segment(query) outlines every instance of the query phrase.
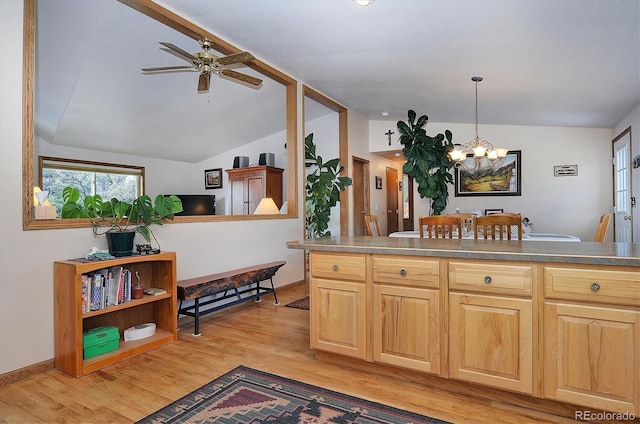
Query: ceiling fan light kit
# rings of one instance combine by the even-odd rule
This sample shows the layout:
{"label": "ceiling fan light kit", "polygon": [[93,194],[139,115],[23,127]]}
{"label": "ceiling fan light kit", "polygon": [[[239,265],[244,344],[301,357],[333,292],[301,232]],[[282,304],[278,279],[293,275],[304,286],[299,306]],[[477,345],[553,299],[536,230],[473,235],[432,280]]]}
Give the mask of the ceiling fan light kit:
{"label": "ceiling fan light kit", "polygon": [[192,54],[168,42],[160,42],[160,44],[180,55],[186,60],[191,62],[191,65],[171,66],[164,67],[142,68],[142,72],[151,73],[162,71],[178,71],[183,70],[196,71],[200,72],[197,88],[198,92],[205,92],[209,91],[211,74],[221,75],[256,86],[262,85],[262,80],[252,76],[228,69],[224,67],[233,64],[250,62],[256,58],[249,52],[241,52],[221,57],[216,55],[210,51],[213,46],[212,41],[205,38],[199,40],[202,51]]}
{"label": "ceiling fan light kit", "polygon": [[492,163],[502,160],[508,154],[508,149],[504,148],[495,148],[491,143],[486,140],[478,138],[478,82],[482,81],[484,77],[475,76],[470,79],[475,83],[475,138],[467,144],[461,145],[457,144],[448,154],[456,167],[464,167],[468,154],[473,154],[474,159],[486,158]]}

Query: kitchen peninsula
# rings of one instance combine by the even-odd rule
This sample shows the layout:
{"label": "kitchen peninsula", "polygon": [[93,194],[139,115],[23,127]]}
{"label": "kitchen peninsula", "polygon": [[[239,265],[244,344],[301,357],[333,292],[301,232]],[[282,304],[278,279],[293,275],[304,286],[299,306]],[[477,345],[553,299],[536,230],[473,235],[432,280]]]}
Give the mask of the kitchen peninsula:
{"label": "kitchen peninsula", "polygon": [[640,244],[580,242],[535,242],[476,240],[439,240],[380,237],[334,237],[287,243],[289,248],[310,251],[310,343],[319,358],[345,359],[348,364],[374,370],[378,367],[407,378],[446,379],[475,393],[483,392],[482,386],[499,389],[506,401],[517,402],[529,398],[533,406],[543,398],[562,403],[557,408],[566,413],[588,408],[640,416]]}

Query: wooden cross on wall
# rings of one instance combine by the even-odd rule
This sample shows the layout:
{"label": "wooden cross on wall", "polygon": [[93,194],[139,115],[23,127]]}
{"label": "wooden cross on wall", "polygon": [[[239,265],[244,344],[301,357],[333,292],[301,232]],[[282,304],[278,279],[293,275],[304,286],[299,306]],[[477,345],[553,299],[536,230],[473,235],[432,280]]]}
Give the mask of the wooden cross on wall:
{"label": "wooden cross on wall", "polygon": [[388,136],[388,141],[390,147],[391,145],[391,135],[396,133],[392,132],[390,129],[384,134]]}

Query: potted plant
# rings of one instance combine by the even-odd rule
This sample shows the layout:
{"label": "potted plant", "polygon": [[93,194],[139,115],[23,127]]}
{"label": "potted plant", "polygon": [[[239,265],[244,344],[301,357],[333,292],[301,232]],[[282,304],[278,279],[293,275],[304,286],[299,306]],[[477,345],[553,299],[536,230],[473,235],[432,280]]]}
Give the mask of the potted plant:
{"label": "potted plant", "polygon": [[78,189],[68,186],[63,189],[63,199],[64,203],[61,212],[61,218],[89,218],[95,235],[106,235],[110,253],[114,256],[128,256],[132,254],[135,234],[140,233],[149,244],[152,238],[158,243],[149,226],[153,224],[163,225],[162,219],[168,219],[173,220],[174,214],[182,211],[182,201],[176,196],[157,195],[154,202],[148,195],[141,195],[130,203],[116,198],[106,201],[99,195],[93,195],[85,196],[81,203],[80,199],[81,195]]}
{"label": "potted plant", "polygon": [[305,167],[312,170],[306,177],[305,190],[305,222],[306,238],[318,238],[332,235],[328,228],[332,206],[333,208],[340,199],[340,192],[353,183],[350,177],[339,176],[344,168],[340,164],[340,159],[336,158],[325,162],[322,157],[316,154],[316,146],[313,141],[313,132],[305,138]]}
{"label": "potted plant", "polygon": [[408,110],[408,122],[398,121],[397,125],[400,135],[400,142],[403,146],[403,151],[406,161],[402,171],[410,177],[414,178],[418,186],[418,192],[422,198],[430,198],[433,215],[439,215],[446,207],[448,199],[448,189],[447,184],[453,183],[453,177],[449,170],[455,165],[448,154],[454,147],[452,141],[452,133],[447,129],[444,134],[439,134],[434,137],[428,136],[424,128],[428,120],[426,115],[420,116],[416,122],[416,111]]}

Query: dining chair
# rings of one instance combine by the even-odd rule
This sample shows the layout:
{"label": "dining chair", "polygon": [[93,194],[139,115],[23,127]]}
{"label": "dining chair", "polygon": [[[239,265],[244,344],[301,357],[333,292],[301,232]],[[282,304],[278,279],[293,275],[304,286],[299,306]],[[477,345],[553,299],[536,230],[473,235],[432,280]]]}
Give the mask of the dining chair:
{"label": "dining chair", "polygon": [[470,234],[473,232],[475,219],[477,218],[477,214],[473,213],[457,213],[453,214],[446,215],[448,216],[453,216],[457,217],[460,221],[462,229],[465,233]]}
{"label": "dining chair", "polygon": [[607,232],[609,223],[611,218],[611,213],[608,213],[601,215],[599,220],[594,238],[594,242],[604,242],[605,237]]}
{"label": "dining chair", "polygon": [[460,217],[448,215],[442,215],[440,216],[433,216],[421,217],[419,218],[420,238],[446,238],[453,239],[455,237],[461,240],[462,236],[462,230]]}
{"label": "dining chair", "polygon": [[378,237],[383,235],[382,234],[379,222],[377,215],[364,215],[365,224],[368,237],[369,236],[374,236]]}
{"label": "dining chair", "polygon": [[510,240],[517,234],[517,240],[522,240],[522,221],[521,214],[515,213],[501,213],[482,216],[475,219],[474,234],[475,239],[479,239],[479,233],[482,232],[484,239],[503,240],[505,239]]}

